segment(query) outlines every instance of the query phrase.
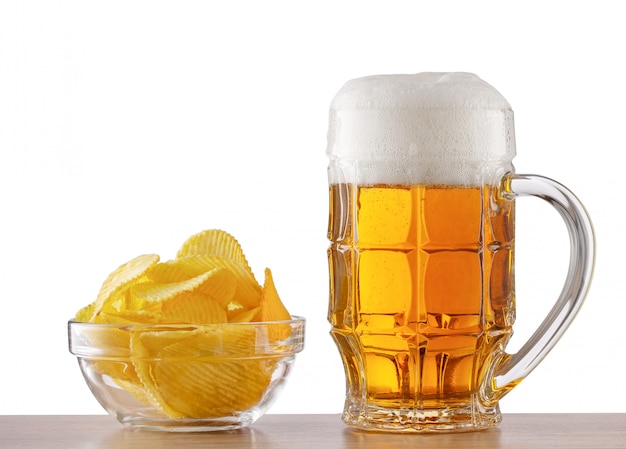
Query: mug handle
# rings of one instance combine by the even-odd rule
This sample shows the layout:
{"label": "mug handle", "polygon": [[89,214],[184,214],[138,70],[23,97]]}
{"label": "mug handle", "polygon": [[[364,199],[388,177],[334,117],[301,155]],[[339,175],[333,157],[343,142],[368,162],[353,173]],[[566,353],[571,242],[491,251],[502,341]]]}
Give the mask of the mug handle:
{"label": "mug handle", "polygon": [[490,402],[495,402],[511,390],[535,368],[555,345],[570,325],[582,305],[590,287],[595,261],[595,237],[593,227],[588,214],[583,205],[573,193],[562,185],[551,179],[536,175],[508,174],[503,181],[502,194],[508,199],[524,196],[534,196],[545,200],[555,207],[564,220],[569,233],[570,247],[570,256],[569,267],[565,283],[560,295],[552,309],[534,333],[516,354],[503,353],[498,363],[493,367],[491,393],[487,395]]}

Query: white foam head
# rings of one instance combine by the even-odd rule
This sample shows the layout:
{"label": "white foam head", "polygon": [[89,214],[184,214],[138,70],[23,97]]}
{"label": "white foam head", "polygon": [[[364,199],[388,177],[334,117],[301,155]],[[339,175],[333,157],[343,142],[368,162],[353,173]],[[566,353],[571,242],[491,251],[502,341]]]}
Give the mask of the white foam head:
{"label": "white foam head", "polygon": [[361,184],[425,184],[478,185],[511,169],[511,161],[515,154],[513,112],[508,102],[498,91],[475,75],[468,73],[421,73],[410,75],[383,75],[360,78],[348,81],[334,97],[330,109],[327,154],[330,160],[329,173],[331,183],[347,182]]}

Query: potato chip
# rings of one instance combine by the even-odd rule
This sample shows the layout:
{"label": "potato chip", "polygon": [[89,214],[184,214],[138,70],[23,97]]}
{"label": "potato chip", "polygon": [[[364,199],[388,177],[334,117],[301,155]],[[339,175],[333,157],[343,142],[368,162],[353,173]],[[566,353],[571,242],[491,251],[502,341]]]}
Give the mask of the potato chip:
{"label": "potato chip", "polygon": [[102,360],[93,360],[94,367],[96,371],[103,375],[108,376],[120,386],[120,383],[133,384],[137,385],[139,387],[143,385],[136,373],[134,366],[130,360],[112,360],[102,359]]}
{"label": "potato chip", "polygon": [[185,259],[175,259],[159,263],[152,268],[148,274],[149,280],[155,283],[170,283],[184,281],[201,274],[216,267],[212,266],[192,267]]}
{"label": "potato chip", "polygon": [[250,269],[244,266],[224,257],[216,256],[197,255],[195,256],[186,256],[176,260],[176,266],[178,270],[184,270],[191,275],[196,275],[212,269],[219,268],[227,269],[234,275],[235,289],[232,299],[235,302],[246,308],[253,308],[258,306],[262,295],[262,288],[257,281]]}
{"label": "potato chip", "polygon": [[205,324],[217,324],[227,322],[227,313],[220,303],[209,296],[200,292],[186,292],[164,302],[160,315],[160,319],[162,323],[182,323]]}
{"label": "potato chip", "polygon": [[265,280],[261,302],[260,321],[269,321],[290,320],[291,316],[280,299],[274,283],[272,274],[270,268],[265,268]]}
{"label": "potato chip", "polygon": [[220,230],[205,230],[189,238],[183,245],[178,252],[176,257],[179,258],[195,255],[220,256],[242,265],[249,270],[249,266],[239,243],[232,235]]}
{"label": "potato chip", "polygon": [[[272,274],[270,268],[265,268],[265,280],[259,313],[257,317],[256,321],[277,321],[290,320],[291,316],[280,299],[274,283]],[[269,337],[271,341],[283,340],[289,337],[291,333],[291,327],[287,324],[276,324],[269,328]]]}
{"label": "potato chip", "polygon": [[155,361],[151,367],[154,381],[151,386],[157,389],[163,411],[173,417],[195,417],[199,418],[216,417],[232,415],[249,409],[260,401],[271,380],[275,364],[274,360],[251,359],[236,361],[223,361],[209,364],[191,359],[174,364]]}
{"label": "potato chip", "polygon": [[158,402],[150,392],[140,381],[135,382],[126,380],[124,379],[114,378],[115,383],[125,390],[132,394],[140,403],[150,405],[154,407],[159,408]]}
{"label": "potato chip", "polygon": [[[158,264],[150,271],[149,275],[150,281],[154,284],[171,284],[183,282],[204,275],[208,272],[212,272],[201,285],[197,285],[197,289],[217,301],[226,308],[233,299],[237,288],[237,280],[233,272],[233,268],[229,267],[219,266],[220,264],[203,256],[191,256]],[[250,296],[256,296],[254,289],[256,281],[250,282],[251,288]]]}
{"label": "potato chip", "polygon": [[131,293],[135,306],[139,305],[150,310],[156,307],[160,307],[161,303],[182,293],[194,291],[216,273],[219,269],[214,269],[203,273],[189,279],[176,282],[166,283],[145,282],[136,284],[131,287]]}
{"label": "potato chip", "polygon": [[74,319],[79,322],[90,322],[90,321],[94,315],[94,311],[96,304],[97,303],[93,302],[88,305],[80,309],[75,315]]}
{"label": "potato chip", "polygon": [[259,314],[260,310],[260,306],[255,308],[249,309],[241,308],[233,309],[227,313],[229,323],[240,323],[249,322],[253,321],[255,317]]}
{"label": "potato chip", "polygon": [[115,292],[129,283],[142,276],[159,261],[159,256],[154,254],[148,254],[139,256],[123,264],[110,274],[104,282],[98,295],[98,300],[105,300]]}
{"label": "potato chip", "polygon": [[[109,275],[102,285],[98,295],[92,307],[89,311],[91,315],[87,321],[93,321],[98,314],[114,299],[118,299],[117,295],[120,291],[125,289],[139,278],[140,278],[152,267],[159,261],[159,256],[152,254],[139,256],[121,265],[113,272]],[[85,321],[85,311],[81,310],[76,316],[77,320]]]}
{"label": "potato chip", "polygon": [[117,324],[157,324],[162,322],[160,310],[139,310],[125,309],[115,313],[103,313],[100,315],[106,323]]}
{"label": "potato chip", "polygon": [[[271,379],[275,361],[253,358],[256,338],[255,329],[225,324],[208,331],[204,329],[137,333],[132,337],[131,346],[135,368],[145,387],[156,400],[164,413],[173,418],[221,416],[250,408],[260,400]],[[233,355],[245,357],[239,360],[228,359]]]}
{"label": "potato chip", "polygon": [[[89,333],[92,345],[99,348],[109,356],[115,355],[117,359],[93,359],[94,366],[99,373],[110,377],[116,381],[119,380],[137,384],[141,383],[130,360],[130,341],[131,335],[129,330],[112,327],[99,327],[97,332],[94,330]],[[103,321],[107,319],[106,314],[102,314],[97,317]]]}

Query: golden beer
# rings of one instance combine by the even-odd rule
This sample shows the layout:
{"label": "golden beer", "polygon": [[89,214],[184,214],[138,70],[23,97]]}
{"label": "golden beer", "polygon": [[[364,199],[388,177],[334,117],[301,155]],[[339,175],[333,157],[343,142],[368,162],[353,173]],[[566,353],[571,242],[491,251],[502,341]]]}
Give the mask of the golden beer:
{"label": "golden beer", "polygon": [[453,420],[475,419],[477,407],[488,413],[490,404],[481,404],[480,392],[496,355],[500,354],[510,335],[514,317],[513,249],[514,241],[513,202],[499,197],[497,188],[489,185],[474,187],[429,185],[383,185],[361,186],[342,182],[330,186],[329,240],[330,294],[329,320],[332,325],[331,333],[340,350],[347,376],[347,395],[344,420],[357,425],[360,419],[375,421],[378,413],[381,423],[368,422],[368,426],[385,427],[400,423],[426,423],[433,418],[442,423],[442,414]]}

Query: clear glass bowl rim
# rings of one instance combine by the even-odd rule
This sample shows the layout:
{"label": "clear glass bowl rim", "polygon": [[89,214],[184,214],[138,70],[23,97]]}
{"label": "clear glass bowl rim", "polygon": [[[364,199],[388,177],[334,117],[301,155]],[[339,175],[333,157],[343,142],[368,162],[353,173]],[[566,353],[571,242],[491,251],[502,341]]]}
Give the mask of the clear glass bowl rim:
{"label": "clear glass bowl rim", "polygon": [[[241,328],[269,329],[287,325],[291,327],[292,331],[288,337],[267,347],[262,345],[257,346],[254,357],[277,357],[293,355],[303,350],[304,344],[304,335],[306,319],[300,316],[292,315],[290,320],[282,320],[257,322],[203,324],[169,323],[97,323],[81,322],[71,319],[67,322],[69,351],[78,358],[111,359],[128,360],[131,354],[122,348],[102,348],[84,341],[80,341],[80,335],[117,329],[125,331],[134,332],[175,331],[184,330],[190,331],[203,330],[215,330],[226,325]],[[240,358],[236,353],[224,356],[215,356],[221,358],[226,357],[235,359]],[[250,358],[249,354],[241,358]]]}

